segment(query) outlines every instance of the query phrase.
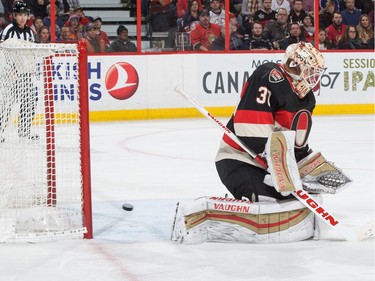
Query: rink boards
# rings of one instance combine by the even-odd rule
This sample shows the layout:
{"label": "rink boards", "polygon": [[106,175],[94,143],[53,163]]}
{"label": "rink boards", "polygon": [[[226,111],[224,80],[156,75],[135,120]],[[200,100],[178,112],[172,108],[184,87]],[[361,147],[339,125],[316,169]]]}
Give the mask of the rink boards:
{"label": "rink boards", "polygon": [[[173,91],[176,85],[182,86],[188,94],[217,116],[229,116],[237,103],[243,84],[258,65],[271,61],[279,64],[283,58],[283,53],[262,53],[248,53],[226,54],[222,53],[208,54],[195,53],[189,54],[156,54],[89,56],[88,61],[90,112],[90,120],[98,121],[168,118],[197,117],[201,115],[188,103]],[[327,68],[322,77],[320,94],[316,94],[317,102],[315,114],[374,114],[374,73],[375,61],[373,52],[324,52]],[[61,90],[56,86],[56,96],[58,101],[70,102],[64,93],[66,81],[61,83]]]}

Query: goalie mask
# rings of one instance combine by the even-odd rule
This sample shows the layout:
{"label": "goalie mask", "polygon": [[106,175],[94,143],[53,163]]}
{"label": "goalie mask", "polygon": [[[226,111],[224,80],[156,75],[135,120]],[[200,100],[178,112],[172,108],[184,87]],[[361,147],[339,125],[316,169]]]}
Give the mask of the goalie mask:
{"label": "goalie mask", "polygon": [[302,42],[298,43],[289,45],[287,49],[284,57],[283,64],[285,71],[290,75],[293,80],[294,91],[301,98],[305,97],[307,93],[317,85],[325,69],[324,70],[325,61],[321,53],[309,43]]}
{"label": "goalie mask", "polygon": [[27,4],[25,2],[19,1],[15,1],[13,5],[13,6],[12,10],[14,14],[21,13],[30,14],[30,8],[28,8]]}

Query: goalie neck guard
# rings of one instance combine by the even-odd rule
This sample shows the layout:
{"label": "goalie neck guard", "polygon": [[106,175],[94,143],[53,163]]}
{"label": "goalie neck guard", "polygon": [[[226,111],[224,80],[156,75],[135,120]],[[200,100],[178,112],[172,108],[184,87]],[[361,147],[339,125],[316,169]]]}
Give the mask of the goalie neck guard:
{"label": "goalie neck guard", "polygon": [[287,49],[284,57],[283,64],[284,68],[293,80],[293,85],[295,89],[296,94],[301,98],[305,97],[307,93],[317,85],[324,71],[325,60],[321,53],[309,43],[302,42],[298,43],[289,45]]}

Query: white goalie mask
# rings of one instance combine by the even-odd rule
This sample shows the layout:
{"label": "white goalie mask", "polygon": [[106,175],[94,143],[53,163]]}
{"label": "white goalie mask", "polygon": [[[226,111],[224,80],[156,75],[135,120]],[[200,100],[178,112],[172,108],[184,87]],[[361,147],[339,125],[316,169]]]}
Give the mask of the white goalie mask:
{"label": "white goalie mask", "polygon": [[306,96],[306,94],[318,84],[322,75],[324,71],[325,62],[324,58],[320,52],[309,43],[302,42],[289,45],[286,51],[283,62],[283,66],[286,71],[291,77],[293,81],[294,90],[299,97],[302,98]]}

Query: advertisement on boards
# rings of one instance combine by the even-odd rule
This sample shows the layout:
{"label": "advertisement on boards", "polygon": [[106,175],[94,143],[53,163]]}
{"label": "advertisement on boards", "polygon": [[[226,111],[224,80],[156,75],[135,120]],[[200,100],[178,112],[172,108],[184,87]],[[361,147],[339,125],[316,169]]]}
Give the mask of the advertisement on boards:
{"label": "advertisement on boards", "polygon": [[[237,104],[242,87],[246,80],[258,66],[267,62],[282,63],[283,54],[256,53],[258,54],[191,54],[184,56],[178,54],[133,56],[90,56],[88,65],[89,81],[90,110],[96,111],[109,110],[163,108],[190,107],[173,92],[175,85],[181,85],[192,96],[205,106],[233,106]],[[321,90],[317,98],[317,104],[368,104],[374,103],[374,72],[375,60],[372,53],[342,53],[325,53],[326,68],[321,81]]]}
{"label": "advertisement on boards", "polygon": [[[326,53],[324,55],[326,62],[326,69],[321,79],[321,89],[317,99],[318,104],[353,104],[374,103],[374,94],[375,80],[374,75],[375,59],[372,53]],[[269,62],[281,63],[283,58],[283,54],[227,54],[221,57],[217,54],[200,56],[197,72],[199,100],[206,102],[212,102],[212,105],[226,105],[231,104],[238,99],[240,93],[243,85],[252,72],[260,65]]]}
{"label": "advertisement on boards", "polygon": [[148,93],[146,87],[148,78],[146,58],[144,56],[132,57],[128,56],[124,57],[116,56],[99,56],[97,57],[89,57],[88,66],[89,91],[90,107],[90,111],[113,110],[120,110],[128,108],[147,108]]}

